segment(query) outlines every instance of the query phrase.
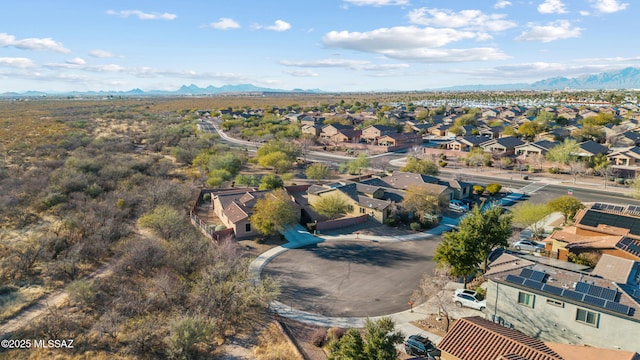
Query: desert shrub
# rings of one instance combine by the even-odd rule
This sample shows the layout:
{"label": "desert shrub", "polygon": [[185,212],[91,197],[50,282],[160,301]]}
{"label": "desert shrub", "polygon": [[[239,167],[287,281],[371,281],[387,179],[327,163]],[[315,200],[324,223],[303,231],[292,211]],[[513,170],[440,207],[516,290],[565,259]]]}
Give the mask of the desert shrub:
{"label": "desert shrub", "polygon": [[548,169],[549,173],[554,174],[561,174],[562,172],[560,168],[554,167],[552,167]]}
{"label": "desert shrub", "polygon": [[341,328],[333,327],[327,330],[326,342],[329,343],[334,341],[338,341],[344,336],[345,332],[345,330]]}
{"label": "desert shrub", "polygon": [[327,337],[327,333],[326,329],[322,328],[319,328],[314,331],[311,336],[311,342],[314,346],[318,347],[322,347],[324,345],[326,337]]}
{"label": "desert shrub", "polygon": [[412,222],[410,225],[411,230],[415,231],[419,231],[421,228],[421,224],[417,222]]}

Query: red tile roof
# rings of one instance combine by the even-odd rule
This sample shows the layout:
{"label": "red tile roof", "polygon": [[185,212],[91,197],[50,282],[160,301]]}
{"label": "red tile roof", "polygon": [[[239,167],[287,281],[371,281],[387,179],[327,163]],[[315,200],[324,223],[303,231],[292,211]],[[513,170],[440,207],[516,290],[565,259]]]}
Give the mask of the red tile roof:
{"label": "red tile roof", "polygon": [[476,316],[459,319],[441,341],[438,346],[444,355],[448,354],[457,359],[468,360],[526,359],[531,360],[562,360],[563,358],[547,346],[544,342],[524,334],[517,330],[508,328]]}

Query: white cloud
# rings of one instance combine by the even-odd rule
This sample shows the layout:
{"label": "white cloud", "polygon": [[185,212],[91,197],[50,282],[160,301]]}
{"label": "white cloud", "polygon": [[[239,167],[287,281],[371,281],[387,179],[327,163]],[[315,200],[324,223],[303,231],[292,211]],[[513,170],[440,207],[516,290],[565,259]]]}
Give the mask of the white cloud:
{"label": "white cloud", "polygon": [[292,76],[297,77],[315,77],[319,76],[319,74],[310,70],[298,70],[294,71],[291,71],[285,72]]}
{"label": "white cloud", "polygon": [[381,52],[392,49],[397,50],[409,49],[425,47],[431,48],[444,46],[452,42],[477,38],[477,34],[473,32],[463,31],[452,29],[421,28],[413,26],[405,27],[382,28],[367,32],[331,31],[324,36],[322,42],[329,47],[356,50],[367,52]]}
{"label": "white cloud", "polygon": [[576,27],[571,27],[571,23],[566,20],[559,20],[543,26],[534,24],[532,23],[528,24],[528,29],[520,34],[515,40],[522,41],[539,41],[544,43],[562,39],[575,38],[580,36],[583,29]]}
{"label": "white cloud", "polygon": [[213,22],[208,25],[212,28],[223,30],[240,28],[240,24],[230,18],[220,18],[218,22]]}
{"label": "white cloud", "polygon": [[61,43],[54,40],[50,38],[27,38],[19,40],[15,40],[15,36],[4,33],[0,33],[0,47],[6,47],[10,46],[21,49],[26,50],[53,51],[63,53],[67,53],[71,52],[70,50],[65,48]]}
{"label": "white cloud", "polygon": [[411,11],[408,15],[410,22],[415,24],[451,28],[476,29],[486,31],[500,31],[515,27],[517,23],[503,19],[507,16],[502,14],[486,14],[479,10],[463,10],[459,12],[455,12],[451,10],[444,9],[419,8]]}
{"label": "white cloud", "polygon": [[582,16],[589,16],[592,14],[588,11],[582,10],[583,11],[579,11],[579,14]]}
{"label": "white cloud", "polygon": [[280,32],[288,30],[291,28],[291,25],[285,21],[279,19],[275,21],[274,25],[265,27],[265,29]]}
{"label": "white cloud", "polygon": [[99,58],[110,58],[114,57],[114,54],[108,51],[97,49],[93,50],[88,54],[91,56]]}
{"label": "white cloud", "polygon": [[146,13],[142,11],[138,10],[122,10],[120,11],[108,10],[107,13],[109,15],[119,16],[123,18],[127,18],[130,16],[135,16],[139,18],[137,19],[144,20],[173,20],[178,17],[176,14],[166,13],[159,13],[155,12],[151,13]]}
{"label": "white cloud", "polygon": [[76,65],[85,65],[86,63],[86,61],[84,59],[77,57],[76,58],[70,59],[66,61],[67,64]]}
{"label": "white cloud", "polygon": [[540,13],[545,14],[562,14],[567,13],[566,7],[564,3],[560,0],[546,0],[537,7],[537,8]]}
{"label": "white cloud", "polygon": [[620,3],[619,0],[590,0],[593,4],[592,7],[603,13],[613,13],[624,10],[629,6],[629,3]]}
{"label": "white cloud", "polygon": [[409,4],[409,0],[344,0],[344,2],[357,6],[376,6],[376,7],[392,5],[395,6],[403,6]]}
{"label": "white cloud", "polygon": [[28,68],[33,67],[35,66],[32,60],[27,58],[9,57],[0,57],[0,65],[4,66],[8,66],[18,68]]}
{"label": "white cloud", "polygon": [[497,2],[494,4],[494,8],[498,9],[502,9],[512,5],[511,1],[501,0]]}
{"label": "white cloud", "polygon": [[347,68],[353,70],[368,70],[366,71],[392,70],[410,67],[408,64],[375,64],[369,61],[363,60],[339,59],[320,59],[322,60],[299,61],[290,61],[284,60],[279,63],[282,65],[292,67],[323,68]]}
{"label": "white cloud", "polygon": [[387,57],[402,60],[406,60],[430,63],[451,62],[465,62],[484,61],[509,59],[510,57],[498,49],[487,47],[479,48],[457,49],[432,49],[426,48],[403,51],[388,51],[384,53]]}

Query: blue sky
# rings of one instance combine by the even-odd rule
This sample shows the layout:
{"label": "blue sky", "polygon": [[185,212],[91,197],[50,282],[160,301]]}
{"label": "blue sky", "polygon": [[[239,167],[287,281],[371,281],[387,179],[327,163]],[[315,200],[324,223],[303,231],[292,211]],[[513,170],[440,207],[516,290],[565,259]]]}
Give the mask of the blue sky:
{"label": "blue sky", "polygon": [[129,90],[135,88],[146,90],[174,90],[183,85],[195,84],[200,86],[250,83],[259,86],[283,89],[318,89],[333,91],[422,90],[458,85],[532,82],[554,76],[570,77],[640,65],[640,50],[636,38],[640,31],[640,6],[628,0],[319,0],[241,0],[123,1],[19,0],[4,3],[0,15],[0,92],[33,90],[46,91]]}

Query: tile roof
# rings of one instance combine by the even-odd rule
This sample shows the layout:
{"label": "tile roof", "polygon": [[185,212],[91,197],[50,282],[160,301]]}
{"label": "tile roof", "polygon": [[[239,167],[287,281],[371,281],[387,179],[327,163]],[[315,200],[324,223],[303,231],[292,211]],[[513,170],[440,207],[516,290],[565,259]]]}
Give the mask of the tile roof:
{"label": "tile roof", "polygon": [[609,149],[607,147],[600,144],[592,140],[591,140],[578,144],[578,145],[583,151],[589,154],[593,154],[594,155],[602,153],[607,153]]}
{"label": "tile roof", "polygon": [[413,185],[436,184],[440,179],[426,175],[419,174],[399,171],[395,171],[392,175],[381,178],[382,182],[388,184],[385,186],[398,189],[406,189],[410,186]]}
{"label": "tile roof", "polygon": [[631,276],[632,272],[638,263],[632,260],[622,258],[607,254],[602,254],[595,267],[592,272],[592,274],[623,284],[628,283]]}
{"label": "tile roof", "polygon": [[548,347],[544,342],[524,334],[517,330],[508,328],[477,316],[459,319],[437,346],[441,351],[462,360],[495,360],[501,357],[508,359],[549,360],[562,360],[561,356]]}
{"label": "tile roof", "polygon": [[640,360],[640,355],[635,352],[610,349],[597,348],[593,347],[577,345],[546,342],[545,344],[554,351],[562,356],[563,359],[568,360],[600,360],[604,359],[611,360]]}

